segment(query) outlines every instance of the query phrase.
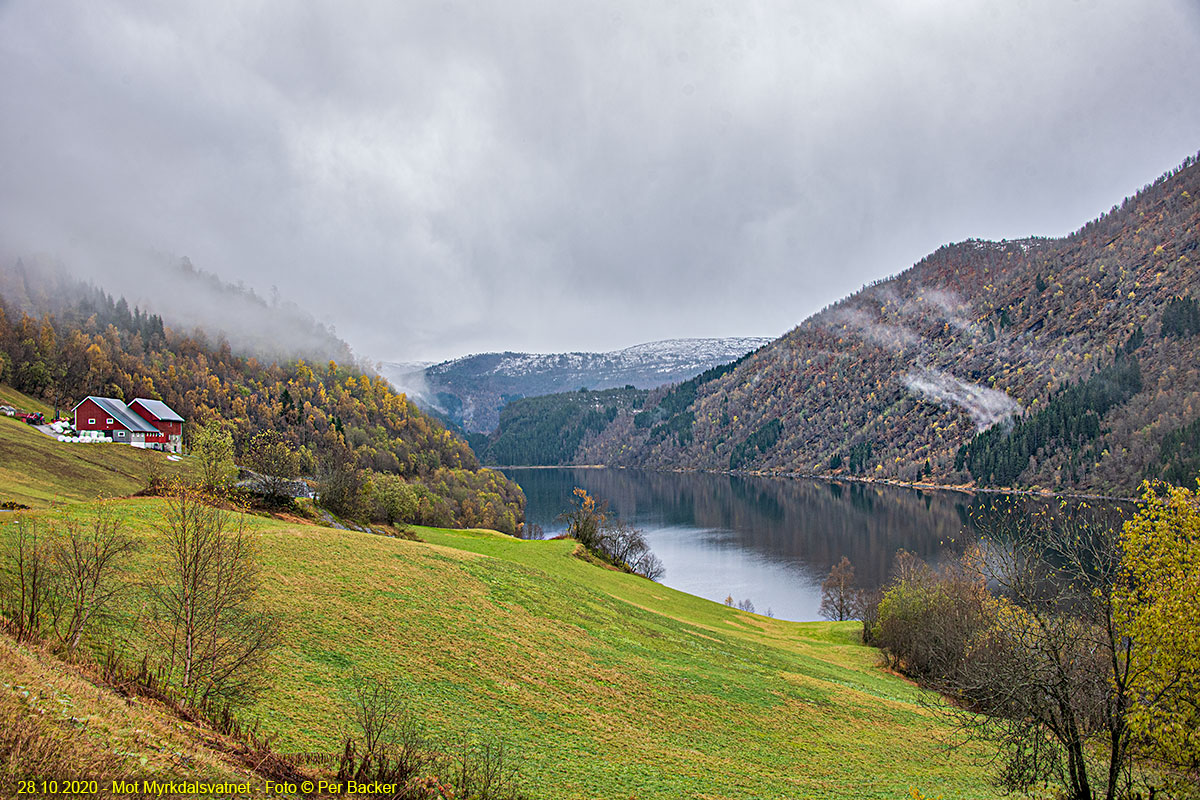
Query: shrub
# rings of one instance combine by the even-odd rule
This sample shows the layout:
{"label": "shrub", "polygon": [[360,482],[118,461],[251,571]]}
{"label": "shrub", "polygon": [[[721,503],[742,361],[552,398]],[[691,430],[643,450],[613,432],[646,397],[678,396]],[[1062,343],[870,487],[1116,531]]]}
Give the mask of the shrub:
{"label": "shrub", "polygon": [[374,520],[391,524],[397,523],[406,524],[416,521],[417,509],[417,495],[409,485],[399,475],[377,475],[373,481],[372,491],[373,511],[372,515]]}
{"label": "shrub", "polygon": [[293,481],[299,475],[300,459],[292,444],[275,431],[264,431],[254,436],[247,447],[244,456],[245,465],[255,473],[253,482],[254,490],[274,500],[291,500]]}
{"label": "shrub", "polygon": [[962,668],[969,643],[988,625],[985,610],[987,593],[980,579],[960,562],[937,572],[919,560],[905,554],[899,561],[899,573],[886,589],[878,606],[878,619],[871,631],[872,642],[886,651],[892,666],[914,677],[934,685],[944,685],[955,678]]}
{"label": "shrub", "polygon": [[575,487],[573,507],[559,517],[567,523],[567,535],[575,539],[594,555],[613,565],[652,580],[657,580],[663,574],[664,568],[660,560],[652,553],[642,532],[608,512],[606,504],[598,501],[581,488]]}

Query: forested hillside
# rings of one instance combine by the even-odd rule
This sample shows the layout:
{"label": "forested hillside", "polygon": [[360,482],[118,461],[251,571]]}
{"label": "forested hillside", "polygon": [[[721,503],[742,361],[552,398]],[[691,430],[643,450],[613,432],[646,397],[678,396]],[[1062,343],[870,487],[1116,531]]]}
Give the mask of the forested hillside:
{"label": "forested hillside", "polygon": [[598,391],[583,390],[522,399],[511,402],[500,413],[498,430],[488,437],[472,436],[471,442],[483,463],[502,465],[556,465],[569,464],[582,443],[605,429],[619,414],[640,408],[650,391],[628,387]]}
{"label": "forested hillside", "polygon": [[162,399],[188,421],[185,437],[212,421],[231,432],[239,453],[244,453],[258,433],[271,431],[293,449],[302,475],[348,469],[401,475],[417,490],[419,505],[414,521],[432,524],[493,527],[515,533],[524,515],[521,489],[498,473],[481,469],[469,446],[426,416],[384,380],[350,364],[264,361],[235,353],[224,339],[211,343],[201,332],[178,333],[162,320],[86,284],[61,283],[51,298],[38,291],[27,272],[0,267],[4,287],[19,287],[23,306],[37,310],[39,296],[44,297],[40,317],[12,308],[6,295],[0,295],[0,381],[45,401],[65,414],[86,395]]}
{"label": "forested hillside", "polygon": [[882,478],[1128,492],[1144,477],[1187,473],[1200,454],[1196,433],[1200,409],[1200,271],[1200,168],[1195,157],[1065,238],[994,242],[972,241],[944,246],[901,274],[873,284],[808,319],[784,337],[750,355],[729,372],[679,391],[653,393],[642,412],[621,413],[604,431],[581,445],[573,461],[659,468],[732,469],[778,473],[853,474]]}

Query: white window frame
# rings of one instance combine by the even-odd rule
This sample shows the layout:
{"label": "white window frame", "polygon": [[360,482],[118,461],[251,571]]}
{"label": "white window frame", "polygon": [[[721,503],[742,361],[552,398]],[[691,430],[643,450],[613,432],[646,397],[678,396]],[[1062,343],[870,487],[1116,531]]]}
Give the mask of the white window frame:
{"label": "white window frame", "polygon": [[125,436],[125,431],[116,431],[116,436],[119,438],[124,438]]}
{"label": "white window frame", "polygon": [[95,423],[95,419],[93,418],[89,418],[88,420],[88,424],[90,425],[94,425]]}
{"label": "white window frame", "polygon": [[107,418],[106,423],[106,424],[111,425],[112,425],[114,421],[113,420],[112,418]]}

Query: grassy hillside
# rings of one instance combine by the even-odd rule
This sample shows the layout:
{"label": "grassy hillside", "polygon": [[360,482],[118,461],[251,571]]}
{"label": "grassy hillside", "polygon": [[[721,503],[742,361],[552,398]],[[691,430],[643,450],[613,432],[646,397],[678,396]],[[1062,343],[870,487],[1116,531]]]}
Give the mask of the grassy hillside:
{"label": "grassy hillside", "polygon": [[[491,532],[417,528],[418,542],[272,520],[255,520],[264,558],[267,602],[287,620],[286,644],[274,657],[274,686],[252,711],[275,736],[277,751],[337,752],[344,722],[340,704],[356,672],[389,676],[401,685],[411,706],[439,738],[495,736],[505,740],[536,796],[550,798],[676,798],[907,797],[910,786],[952,798],[992,796],[984,774],[964,751],[946,752],[938,742],[948,733],[919,703],[913,686],[878,669],[875,651],[857,644],[855,624],[791,623],[748,614],[582,561],[572,541],[522,541]],[[129,526],[152,541],[162,499],[133,499],[118,505]],[[126,624],[122,650],[136,658],[143,644]],[[142,553],[138,571],[146,575],[157,556],[153,546]]]}
{"label": "grassy hillside", "polygon": [[[62,443],[32,428],[19,419],[0,416],[0,501],[12,501],[33,507],[44,507],[55,501],[93,499],[98,496],[125,496],[145,488],[151,475],[187,474],[191,469],[190,460],[170,461],[164,453],[117,444],[78,444]],[[0,402],[28,410],[40,410],[38,403],[8,387],[0,386]]]}
{"label": "grassy hillside", "polygon": [[[266,602],[286,620],[284,644],[273,656],[270,689],[250,711],[281,752],[338,752],[346,720],[342,703],[357,674],[386,675],[401,686],[413,711],[440,742],[491,736],[504,740],[534,796],[546,798],[662,798],[907,797],[910,787],[952,798],[990,797],[994,792],[970,751],[945,751],[946,728],[920,704],[914,686],[879,669],[875,651],[857,644],[856,623],[793,623],[747,614],[581,560],[572,541],[522,541],[493,532],[414,528],[420,542],[256,517],[251,520],[260,543]],[[104,756],[114,749],[162,770],[160,754],[204,746],[199,734],[141,709],[126,709],[55,662],[4,641],[0,657],[6,719],[47,734],[36,739],[61,743],[57,759],[102,760],[103,771],[129,768]],[[137,471],[132,447],[64,445],[9,420],[0,420],[4,493],[39,504],[86,496],[106,485],[115,495],[136,484]],[[115,502],[126,528],[145,540],[130,577],[140,585],[165,555],[156,544],[164,499],[134,498]],[[137,663],[147,648],[138,619],[146,597],[135,592],[114,625],[96,636],[97,653],[113,647],[129,662]],[[44,718],[29,702],[89,717],[83,739],[68,718]],[[216,776],[229,768],[213,755],[196,755],[197,769]],[[89,514],[89,503],[69,503],[36,515]],[[11,514],[0,514],[0,545],[12,534]]]}
{"label": "grassy hillside", "polygon": [[53,409],[42,401],[35,399],[4,384],[0,384],[0,405],[8,405],[25,412],[40,412],[44,414],[47,420],[51,419]]}
{"label": "grassy hillside", "polygon": [[[230,756],[231,744],[220,736],[185,724],[149,703],[129,700],[97,685],[60,661],[36,650],[18,645],[9,637],[0,633],[0,790],[12,790],[19,779],[63,780],[69,778],[98,781],[99,796],[108,796],[112,781],[181,780],[215,783],[251,783],[256,795],[262,795],[262,780]],[[153,795],[137,793],[125,796],[141,797]]]}

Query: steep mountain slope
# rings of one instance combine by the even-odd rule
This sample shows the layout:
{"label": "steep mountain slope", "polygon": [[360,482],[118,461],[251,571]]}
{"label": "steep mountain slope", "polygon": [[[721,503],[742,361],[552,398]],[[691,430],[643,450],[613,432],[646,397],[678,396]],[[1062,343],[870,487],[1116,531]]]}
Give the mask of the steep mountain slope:
{"label": "steep mountain slope", "polygon": [[660,468],[741,469],[782,473],[846,473],[909,480],[924,476],[949,484],[994,478],[971,474],[958,450],[984,428],[1031,418],[1048,405],[1063,411],[1062,389],[1115,364],[1119,354],[1134,361],[1140,386],[1100,408],[1071,407],[1096,419],[1083,433],[1036,442],[1012,484],[1127,491],[1172,455],[1159,452],[1162,442],[1188,439],[1181,430],[1200,415],[1200,370],[1197,365],[1200,325],[1190,326],[1190,297],[1200,295],[1200,165],[1191,157],[1183,165],[1075,233],[1064,238],[995,242],[971,241],[943,247],[903,273],[875,283],[819,313],[724,374],[652,394],[642,411],[618,415],[602,434],[582,445],[574,461]]}
{"label": "steep mountain slope", "polygon": [[620,412],[640,409],[648,394],[648,390],[631,388],[588,390],[524,398],[509,403],[501,412],[498,429],[489,436],[473,435],[469,441],[482,463],[495,465],[554,465],[569,464],[583,441],[588,437],[603,430]]}
{"label": "steep mountain slope", "polygon": [[[606,353],[577,353],[537,354],[507,352],[472,355],[415,370],[405,364],[382,364],[382,373],[399,387],[408,390],[417,402],[429,405],[469,432],[491,432],[498,426],[500,410],[511,400],[581,389],[608,389],[631,385],[640,389],[649,389],[687,379],[715,365],[726,363],[768,343],[769,339],[753,337],[676,339],[648,343]],[[419,392],[412,386],[423,386]]]}

